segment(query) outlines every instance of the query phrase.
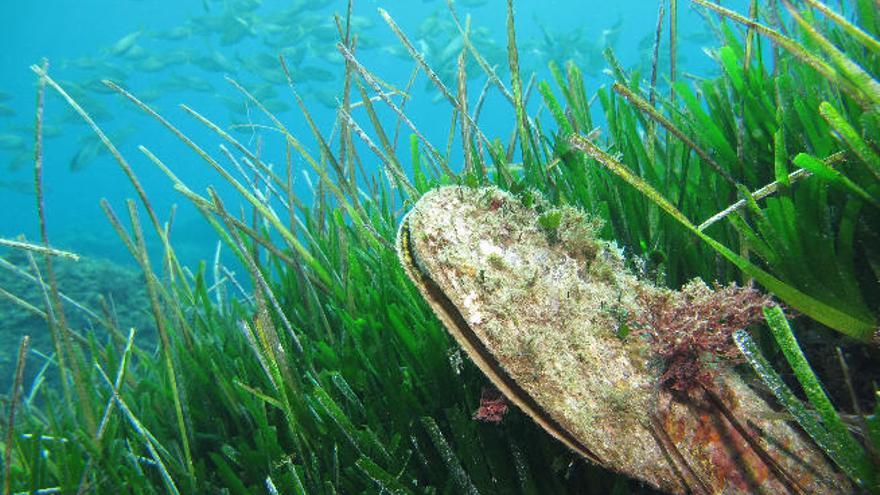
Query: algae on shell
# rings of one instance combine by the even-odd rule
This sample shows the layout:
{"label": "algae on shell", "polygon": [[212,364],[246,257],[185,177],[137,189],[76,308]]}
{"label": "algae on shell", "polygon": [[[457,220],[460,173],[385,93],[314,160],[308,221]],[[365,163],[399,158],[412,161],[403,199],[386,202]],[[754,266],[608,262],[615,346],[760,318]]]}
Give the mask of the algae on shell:
{"label": "algae on shell", "polygon": [[717,394],[731,414],[751,430],[771,459],[763,458],[724,416],[703,402],[679,398],[659,385],[662,370],[648,343],[636,333],[621,338],[622,315],[637,315],[646,310],[636,294],[664,290],[640,279],[625,268],[622,255],[614,245],[597,238],[588,218],[575,209],[548,210],[540,204],[526,206],[519,198],[495,188],[442,187],[424,195],[402,221],[398,236],[398,252],[404,268],[451,334],[500,391],[551,434],[583,457],[672,493],[731,493],[846,492],[850,486],[809,439],[784,421],[772,420],[774,410],[730,369],[718,368],[715,380]]}

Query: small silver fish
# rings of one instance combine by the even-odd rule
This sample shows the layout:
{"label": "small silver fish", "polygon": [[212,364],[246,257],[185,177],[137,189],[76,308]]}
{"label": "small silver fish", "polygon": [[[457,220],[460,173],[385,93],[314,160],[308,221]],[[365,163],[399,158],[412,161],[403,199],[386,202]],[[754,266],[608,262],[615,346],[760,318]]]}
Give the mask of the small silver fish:
{"label": "small silver fish", "polygon": [[110,49],[110,53],[115,56],[123,56],[135,46],[143,31],[139,30],[131,33],[118,40]]}
{"label": "small silver fish", "polygon": [[23,137],[17,134],[0,134],[0,149],[12,150],[21,148],[25,145],[25,141]]}
{"label": "small silver fish", "polygon": [[168,41],[176,41],[188,38],[192,35],[192,29],[187,26],[179,26],[172,28],[154,33],[155,38]]}

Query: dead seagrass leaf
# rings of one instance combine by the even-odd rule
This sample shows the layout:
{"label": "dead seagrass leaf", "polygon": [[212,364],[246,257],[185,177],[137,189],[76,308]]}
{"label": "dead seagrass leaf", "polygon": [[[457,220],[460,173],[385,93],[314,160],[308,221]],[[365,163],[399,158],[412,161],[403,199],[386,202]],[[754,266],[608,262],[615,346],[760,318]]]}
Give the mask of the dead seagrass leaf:
{"label": "dead seagrass leaf", "polygon": [[852,489],[811,441],[786,422],[772,419],[774,410],[730,369],[716,369],[712,388],[697,399],[673,394],[659,384],[662,370],[648,343],[635,332],[622,338],[621,327],[627,317],[647,311],[637,294],[661,290],[627,272],[618,248],[596,238],[584,215],[572,209],[539,211],[509,194],[493,188],[444,187],[425,194],[401,222],[397,243],[402,265],[443,323],[476,364],[508,399],[564,444],[587,459],[671,493],[846,493]]}

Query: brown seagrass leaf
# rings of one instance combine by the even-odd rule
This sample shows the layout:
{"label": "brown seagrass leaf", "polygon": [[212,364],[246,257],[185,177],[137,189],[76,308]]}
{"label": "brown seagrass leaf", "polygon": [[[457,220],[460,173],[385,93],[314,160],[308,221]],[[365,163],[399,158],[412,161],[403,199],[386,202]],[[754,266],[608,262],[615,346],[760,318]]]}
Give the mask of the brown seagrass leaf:
{"label": "brown seagrass leaf", "polygon": [[[715,369],[712,401],[700,394],[683,398],[659,386],[663,365],[640,332],[625,333],[626,323],[647,311],[644,294],[675,294],[639,279],[625,269],[619,249],[595,236],[596,224],[576,208],[551,209],[539,199],[528,207],[514,196],[493,188],[444,187],[425,194],[402,221],[396,245],[402,266],[447,329],[493,384],[512,402],[558,440],[586,459],[671,493],[786,493],[803,490],[812,493],[844,493],[850,488],[814,445],[785,422],[769,420],[773,409],[729,369]],[[723,400],[724,414],[713,404]]]}

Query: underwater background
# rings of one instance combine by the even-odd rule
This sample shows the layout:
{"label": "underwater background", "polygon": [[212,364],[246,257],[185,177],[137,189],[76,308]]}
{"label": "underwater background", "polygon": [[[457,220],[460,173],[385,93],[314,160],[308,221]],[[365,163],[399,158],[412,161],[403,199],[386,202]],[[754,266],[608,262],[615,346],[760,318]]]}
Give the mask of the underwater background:
{"label": "underwater background", "polygon": [[[338,37],[333,16],[345,12],[345,1],[203,1],[168,5],[146,0],[92,1],[47,6],[24,2],[10,4],[0,23],[5,50],[0,56],[0,162],[4,167],[0,186],[0,237],[38,239],[33,182],[33,129],[36,77],[28,67],[46,58],[51,72],[92,116],[124,154],[138,154],[138,145],[148,145],[155,153],[177,157],[173,166],[177,175],[198,190],[213,184],[224,197],[233,191],[156,122],[123,102],[101,80],[113,80],[159,110],[180,111],[174,107],[185,103],[212,120],[225,123],[242,142],[263,147],[265,156],[282,156],[277,133],[265,128],[269,120],[244,100],[226,78],[232,78],[250,90],[298,135],[309,135],[309,127],[301,117],[276,56],[285,55],[295,83],[319,129],[331,136],[336,126],[336,109],[342,95],[343,59],[336,48]],[[45,107],[45,203],[53,246],[123,265],[135,265],[101,210],[100,199],[119,205],[135,192],[95,133],[59,98],[50,94]],[[624,65],[649,67],[658,5],[640,0],[596,7],[583,2],[523,2],[517,4],[523,71],[543,80],[549,77],[547,62],[576,62],[589,88],[609,83],[603,50],[610,46]],[[426,1],[364,2],[354,5],[353,28],[360,38],[359,60],[398,87],[410,78],[414,64],[392,31],[383,22],[376,9],[387,9],[448,84],[454,81],[457,57],[464,44],[443,0]],[[143,158],[133,164],[156,209],[164,211],[176,206],[175,250],[182,261],[191,266],[213,258],[218,238],[196,209],[182,201],[162,172]],[[505,2],[480,0],[457,3],[462,15],[472,15],[478,43],[493,66],[506,66]],[[443,106],[434,87],[422,75],[412,89],[407,114],[430,141],[441,143],[447,139],[449,119],[435,119]],[[697,11],[684,8],[680,15],[683,70],[708,76],[715,68],[700,49],[714,41]],[[22,321],[43,325],[3,300],[0,307],[17,316],[0,320],[0,334],[8,337],[0,383],[8,387],[14,346],[21,336],[32,331]],[[489,94],[479,124],[490,134],[506,133],[513,115],[498,95]],[[115,284],[111,265],[93,268],[111,282],[82,278],[95,289],[69,287],[91,299],[108,292],[125,301],[126,283]],[[309,202],[309,170],[299,162],[293,180],[294,192]],[[478,95],[486,81],[471,61],[469,91]],[[212,134],[196,124],[183,129],[195,140]],[[379,162],[363,164],[368,173],[379,172]],[[144,321],[131,311],[119,310],[135,323]],[[6,283],[22,283],[13,276]]]}
{"label": "underwater background", "polygon": [[[148,143],[162,153],[186,155],[183,147],[142,114],[124,106],[100,81],[107,78],[123,85],[147,102],[169,110],[184,102],[212,119],[231,124],[265,124],[265,119],[239,99],[237,91],[223,78],[234,78],[261,98],[300,135],[309,129],[298,115],[276,55],[286,56],[298,88],[321,130],[332,131],[343,76],[333,13],[345,13],[345,3],[329,1],[197,1],[168,4],[149,0],[91,1],[45,5],[16,1],[6,6],[0,27],[5,49],[0,56],[0,71],[3,75],[0,100],[0,162],[5,167],[0,189],[5,213],[0,219],[0,235],[36,235],[31,188],[35,77],[28,67],[47,58],[52,72],[106,130],[123,151]],[[590,88],[608,83],[602,49],[611,45],[624,66],[649,63],[658,8],[653,2],[637,1],[596,4],[558,1],[542,2],[523,1],[517,4],[523,71],[547,79],[547,62],[574,60],[583,71]],[[50,97],[46,107],[46,202],[55,243],[80,252],[129,261],[120,244],[101,241],[113,235],[97,203],[103,197],[114,203],[132,195],[126,180],[91,131],[61,101]],[[354,6],[354,29],[360,37],[362,62],[392,83],[405,85],[414,63],[376,11],[380,7],[387,10],[449,82],[462,43],[443,0],[389,2],[360,2]],[[505,67],[506,55],[504,1],[460,1],[461,15],[472,14],[477,37],[491,63]],[[685,70],[704,75],[714,67],[699,50],[713,41],[697,12],[683,8],[680,17]],[[444,142],[449,122],[431,121],[443,104],[423,75],[412,90],[411,117],[432,141]],[[191,209],[178,214],[183,226],[177,250],[184,250],[191,263],[205,257],[205,227]],[[137,172],[160,210],[179,200],[159,170],[144,163]],[[489,133],[508,129],[510,114],[491,94],[480,122]],[[175,171],[198,188],[212,183],[213,174],[188,155]],[[271,132],[239,129],[236,136],[250,143],[261,137],[270,145]],[[473,70],[470,90],[477,95],[485,81]],[[296,193],[308,194],[303,178],[298,175]],[[194,125],[195,139],[204,131]]]}
{"label": "underwater background", "polygon": [[[678,288],[694,277],[721,284],[755,284],[782,303],[786,315],[738,336],[738,368],[764,387],[859,489],[877,493],[880,425],[877,413],[880,205],[877,0],[829,2],[843,23],[816,7],[817,2],[725,1],[723,7],[747,17],[716,14],[706,2],[622,0],[616,2],[519,0],[514,3],[518,73],[512,74],[508,1],[458,0],[452,12],[446,1],[86,0],[76,2],[6,2],[0,28],[0,239],[42,244],[38,199],[43,199],[48,246],[80,255],[78,262],[61,255],[50,266],[39,252],[0,245],[0,382],[2,421],[5,493],[178,493],[652,493],[652,488],[582,461],[515,410],[499,424],[475,420],[488,383],[449,337],[403,274],[393,246],[397,223],[420,195],[439,185],[495,185],[525,198],[542,194],[550,205],[579,207],[605,221],[599,235],[620,245],[632,271],[663,286]],[[468,126],[390,25],[398,26],[442,83],[480,113]],[[337,45],[347,28],[358,65],[379,80],[373,84],[342,56]],[[116,157],[53,83],[79,104],[119,151]],[[34,130],[39,105],[42,173],[38,198],[34,178]],[[569,138],[586,135],[609,153],[585,155]],[[798,22],[797,11],[841,49],[835,53]],[[163,116],[152,116],[104,81],[111,81]],[[645,179],[647,187],[613,167],[617,160]],[[118,157],[130,166],[148,201],[135,190]],[[748,30],[749,15],[779,31]],[[402,106],[410,125],[389,109],[388,99]],[[238,180],[217,173],[215,158]],[[670,11],[677,45],[670,47]]]}

